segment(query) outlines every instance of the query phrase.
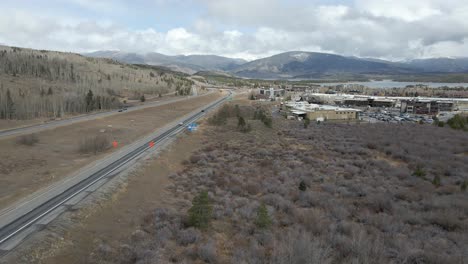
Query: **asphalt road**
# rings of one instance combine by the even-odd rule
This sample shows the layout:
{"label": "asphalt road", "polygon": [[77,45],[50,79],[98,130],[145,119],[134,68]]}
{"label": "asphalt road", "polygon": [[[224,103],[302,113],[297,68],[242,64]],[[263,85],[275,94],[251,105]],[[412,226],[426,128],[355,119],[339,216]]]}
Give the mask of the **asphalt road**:
{"label": "asphalt road", "polygon": [[[160,106],[168,104],[193,98],[192,96],[187,96],[180,98],[175,98],[170,100],[164,101],[157,101],[143,104],[143,105],[129,107],[126,111],[122,112],[118,112],[118,110],[115,110],[104,112],[95,113],[87,115],[83,115],[71,118],[61,120],[53,121],[42,124],[23,127],[5,130],[0,130],[0,138],[10,136],[26,133],[33,133],[49,129],[52,129],[61,126],[68,125],[79,122],[87,121],[110,116],[139,110],[151,107]],[[210,92],[199,96],[203,96],[212,93]]]}
{"label": "asphalt road", "polygon": [[42,219],[60,209],[62,213],[67,208],[66,203],[77,197],[84,198],[82,194],[87,195],[87,190],[97,183],[103,180],[110,179],[135,162],[135,160],[149,152],[150,148],[150,142],[155,142],[154,148],[156,148],[168,139],[185,130],[187,125],[197,120],[202,117],[210,110],[215,108],[226,100],[230,96],[227,96],[204,107],[200,108],[146,137],[124,148],[120,151],[112,154],[102,160],[84,168],[74,176],[38,192],[23,200],[0,212],[0,253],[6,253],[11,249],[20,244],[24,237],[36,231],[35,225],[37,226]]}

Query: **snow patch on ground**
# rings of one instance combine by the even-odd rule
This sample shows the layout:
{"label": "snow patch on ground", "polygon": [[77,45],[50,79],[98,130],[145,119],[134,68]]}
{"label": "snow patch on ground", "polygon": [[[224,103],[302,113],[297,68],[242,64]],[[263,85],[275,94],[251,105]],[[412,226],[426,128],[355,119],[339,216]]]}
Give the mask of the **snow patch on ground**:
{"label": "snow patch on ground", "polygon": [[311,54],[303,53],[295,53],[297,54],[292,54],[291,57],[293,57],[298,60],[302,62],[308,59],[310,55]]}

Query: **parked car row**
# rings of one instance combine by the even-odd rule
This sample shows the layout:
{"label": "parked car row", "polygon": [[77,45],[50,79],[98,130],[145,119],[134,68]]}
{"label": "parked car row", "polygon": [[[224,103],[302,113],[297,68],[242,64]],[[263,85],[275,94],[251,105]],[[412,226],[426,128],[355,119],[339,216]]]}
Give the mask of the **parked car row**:
{"label": "parked car row", "polygon": [[372,122],[370,123],[383,122],[395,123],[408,122],[412,122],[419,123],[421,122],[430,124],[434,122],[431,116],[416,115],[407,113],[401,113],[394,111],[387,111],[369,112],[365,111],[361,112],[360,116],[362,120]]}

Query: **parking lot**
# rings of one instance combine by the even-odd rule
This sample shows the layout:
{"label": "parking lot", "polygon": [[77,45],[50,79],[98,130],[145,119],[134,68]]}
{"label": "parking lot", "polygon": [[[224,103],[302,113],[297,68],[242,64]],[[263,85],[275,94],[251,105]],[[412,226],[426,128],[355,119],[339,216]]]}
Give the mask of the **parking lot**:
{"label": "parking lot", "polygon": [[407,113],[400,113],[398,109],[371,109],[360,112],[359,116],[362,121],[372,123],[384,122],[393,123],[397,123],[410,122],[419,123],[421,122],[430,124],[434,123],[432,117],[427,115],[419,115]]}

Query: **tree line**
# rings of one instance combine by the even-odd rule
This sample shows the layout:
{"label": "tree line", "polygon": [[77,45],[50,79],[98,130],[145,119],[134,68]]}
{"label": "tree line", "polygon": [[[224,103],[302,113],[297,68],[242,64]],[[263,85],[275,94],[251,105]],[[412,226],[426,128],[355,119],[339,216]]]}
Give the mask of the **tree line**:
{"label": "tree line", "polygon": [[78,114],[98,110],[105,110],[118,108],[130,95],[139,94],[139,98],[147,94],[156,96],[174,91],[179,95],[187,95],[191,93],[192,81],[173,73],[168,73],[149,67],[123,64],[107,59],[88,58],[75,54],[0,46],[0,119],[29,119],[45,117],[50,118],[61,117],[66,114]]}

